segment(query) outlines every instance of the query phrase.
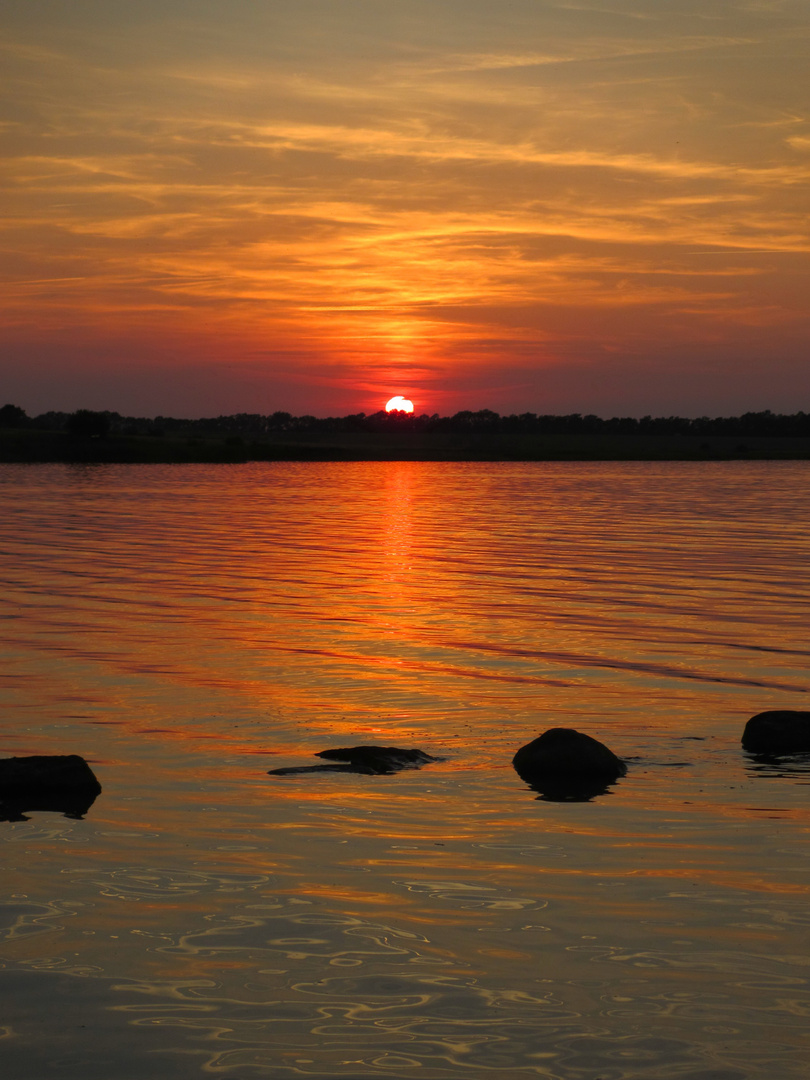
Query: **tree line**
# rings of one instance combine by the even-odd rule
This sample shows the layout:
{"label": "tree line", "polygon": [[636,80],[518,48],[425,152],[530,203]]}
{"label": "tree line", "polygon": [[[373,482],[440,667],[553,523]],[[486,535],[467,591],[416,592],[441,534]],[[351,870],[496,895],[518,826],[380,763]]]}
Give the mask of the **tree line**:
{"label": "tree line", "polygon": [[160,416],[152,418],[122,416],[119,412],[81,409],[70,413],[51,411],[30,418],[21,407],[9,403],[0,408],[0,426],[66,433],[84,438],[101,438],[109,435],[171,437],[238,437],[256,439],[284,436],[302,437],[355,432],[422,432],[477,435],[620,434],[753,437],[760,436],[810,437],[810,414],[801,411],[793,414],[778,414],[767,410],[729,417],[602,417],[577,413],[562,415],[526,413],[501,415],[491,410],[463,411],[447,416],[394,412],[358,413],[340,417],[297,416],[281,411],[265,414],[242,413],[197,419],[188,419]]}

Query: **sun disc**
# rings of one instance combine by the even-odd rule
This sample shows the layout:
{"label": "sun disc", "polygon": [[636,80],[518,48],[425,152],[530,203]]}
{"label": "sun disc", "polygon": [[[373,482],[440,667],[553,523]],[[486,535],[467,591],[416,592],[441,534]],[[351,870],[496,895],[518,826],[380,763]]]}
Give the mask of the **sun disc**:
{"label": "sun disc", "polygon": [[398,395],[389,399],[385,407],[386,412],[401,411],[411,413],[415,410],[412,401],[400,395]]}

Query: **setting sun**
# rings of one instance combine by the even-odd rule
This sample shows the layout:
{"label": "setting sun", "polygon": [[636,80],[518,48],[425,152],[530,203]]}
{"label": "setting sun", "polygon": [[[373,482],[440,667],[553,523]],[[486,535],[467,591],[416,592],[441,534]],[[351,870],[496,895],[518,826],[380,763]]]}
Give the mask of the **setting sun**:
{"label": "setting sun", "polygon": [[385,408],[386,412],[401,411],[411,413],[415,410],[412,401],[398,394],[387,401]]}

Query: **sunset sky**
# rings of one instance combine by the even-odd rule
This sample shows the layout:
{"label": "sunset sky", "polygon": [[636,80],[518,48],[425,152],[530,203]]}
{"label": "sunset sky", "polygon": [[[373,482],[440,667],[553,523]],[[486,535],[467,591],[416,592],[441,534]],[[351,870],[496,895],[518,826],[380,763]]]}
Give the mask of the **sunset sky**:
{"label": "sunset sky", "polygon": [[749,410],[810,411],[810,4],[803,0],[140,0],[4,0],[0,21],[4,94],[0,398],[34,412],[106,407],[130,415],[196,416],[277,410],[322,415],[377,411],[393,393],[412,398],[418,414],[487,408],[503,412],[594,412],[601,415],[730,415]]}

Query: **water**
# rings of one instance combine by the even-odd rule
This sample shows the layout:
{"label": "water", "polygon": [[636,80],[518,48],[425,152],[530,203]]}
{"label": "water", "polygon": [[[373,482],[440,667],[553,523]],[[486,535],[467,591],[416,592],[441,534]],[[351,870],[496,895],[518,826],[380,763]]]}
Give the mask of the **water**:
{"label": "water", "polygon": [[[810,953],[808,806],[810,762],[757,763],[740,751],[744,720],[765,708],[808,708],[809,467],[806,463],[458,464],[400,462],[166,467],[0,467],[2,574],[2,756],[78,752],[91,762],[104,790],[82,821],[43,811],[0,826],[3,891],[0,906],[0,1047],[4,1080],[344,1077],[546,1077],[550,1080],[723,1080],[807,1077]],[[509,762],[517,747],[554,725],[574,726],[602,740],[630,763],[628,776],[590,803],[545,801],[518,779]],[[443,761],[392,776],[267,776],[268,768],[317,763],[316,750],[366,742],[422,747]]]}

